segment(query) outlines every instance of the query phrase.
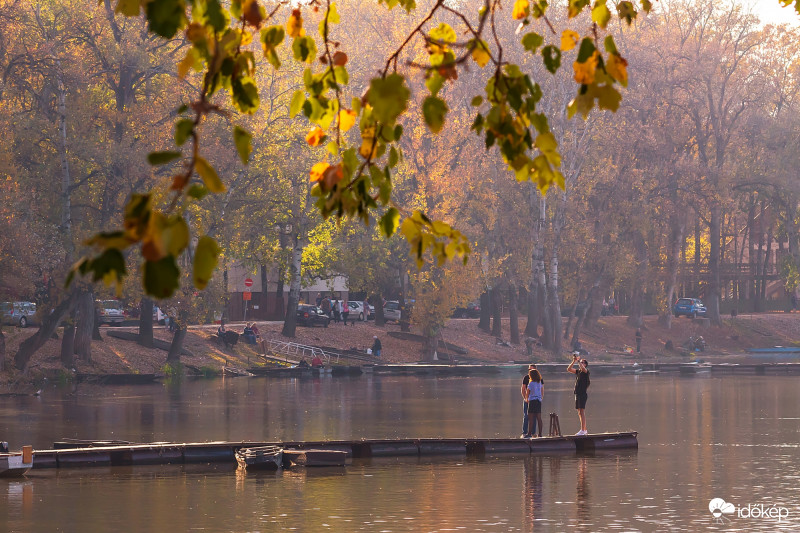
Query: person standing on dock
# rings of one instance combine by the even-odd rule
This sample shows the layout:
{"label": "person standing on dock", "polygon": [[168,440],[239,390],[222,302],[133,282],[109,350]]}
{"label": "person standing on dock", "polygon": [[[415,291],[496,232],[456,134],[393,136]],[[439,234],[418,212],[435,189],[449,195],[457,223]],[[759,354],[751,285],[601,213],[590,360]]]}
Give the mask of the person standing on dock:
{"label": "person standing on dock", "polygon": [[[585,412],[586,403],[588,398],[588,388],[590,384],[590,380],[588,366],[588,361],[580,358],[579,352],[573,352],[573,358],[566,371],[577,375],[574,389],[575,399],[575,406],[579,417],[581,428],[575,435],[587,435],[587,428]],[[579,365],[575,368],[576,363]]]}
{"label": "person standing on dock", "polygon": [[[536,364],[529,364],[527,373],[524,375],[520,391],[523,399],[523,416],[524,414],[521,438],[527,438],[534,432],[535,428],[529,432],[528,430],[529,426],[528,410],[529,408],[528,389],[528,385],[530,381],[530,370],[537,370]],[[543,385],[543,378],[541,382]]]}
{"label": "person standing on dock", "polygon": [[535,368],[529,371],[528,398],[528,415],[529,419],[528,426],[530,429],[529,439],[535,437],[538,421],[538,437],[542,437],[542,425],[541,412],[543,396],[543,380],[538,370]]}

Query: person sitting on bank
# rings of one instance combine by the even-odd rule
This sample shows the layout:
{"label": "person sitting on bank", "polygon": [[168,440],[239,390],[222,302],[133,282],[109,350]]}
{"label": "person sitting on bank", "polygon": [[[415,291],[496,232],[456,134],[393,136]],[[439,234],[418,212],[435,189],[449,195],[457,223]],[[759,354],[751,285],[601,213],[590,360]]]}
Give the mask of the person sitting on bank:
{"label": "person sitting on bank", "polygon": [[[576,380],[574,388],[575,400],[575,406],[579,417],[581,428],[575,435],[587,435],[587,428],[585,412],[586,403],[588,398],[588,388],[590,384],[590,380],[588,366],[588,361],[585,359],[580,359],[580,354],[577,352],[573,352],[573,357],[571,362],[566,371],[576,374]],[[576,363],[579,365],[575,368]]]}
{"label": "person sitting on bank", "polygon": [[252,329],[252,325],[249,323],[247,323],[243,331],[242,335],[245,343],[250,344],[256,344],[256,337]]}
{"label": "person sitting on bank", "polygon": [[251,329],[255,337],[257,342],[261,342],[261,337],[260,332],[256,324],[255,322],[251,323]]}
{"label": "person sitting on bank", "polygon": [[220,341],[224,343],[225,341],[225,332],[226,334],[227,330],[225,327],[224,321],[221,321],[217,331],[217,341],[220,342]]}
{"label": "person sitting on bank", "polygon": [[322,360],[318,354],[313,357],[311,364],[311,368],[322,368],[324,365]]}
{"label": "person sitting on bank", "polygon": [[301,359],[299,363],[298,362],[298,367],[303,368],[307,368],[309,367],[309,363],[304,359]]}
{"label": "person sitting on bank", "polygon": [[373,343],[371,350],[372,350],[372,354],[376,357],[380,357],[381,356],[382,346],[380,339],[376,336],[373,337],[374,340]]}

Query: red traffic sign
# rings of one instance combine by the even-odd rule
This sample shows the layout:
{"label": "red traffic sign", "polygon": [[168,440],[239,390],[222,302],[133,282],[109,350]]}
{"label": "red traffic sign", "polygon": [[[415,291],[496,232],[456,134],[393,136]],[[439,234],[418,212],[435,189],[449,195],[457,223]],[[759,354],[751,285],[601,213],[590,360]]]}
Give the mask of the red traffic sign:
{"label": "red traffic sign", "polygon": [[247,287],[251,287],[253,284],[253,280],[250,278],[246,278],[244,281],[244,285]]}
{"label": "red traffic sign", "polygon": [[252,298],[252,293],[250,292],[243,292],[243,300],[246,301],[250,301]]}

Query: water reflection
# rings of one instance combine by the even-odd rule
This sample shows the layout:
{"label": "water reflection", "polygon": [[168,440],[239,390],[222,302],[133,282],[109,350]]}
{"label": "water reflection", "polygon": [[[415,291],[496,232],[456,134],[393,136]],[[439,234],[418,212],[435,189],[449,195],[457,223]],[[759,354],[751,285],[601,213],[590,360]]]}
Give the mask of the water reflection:
{"label": "water reflection", "polygon": [[[356,460],[345,469],[242,473],[233,464],[33,471],[24,482],[0,481],[0,522],[7,531],[189,531],[326,531],[622,531],[714,530],[707,504],[715,496],[742,505],[768,502],[788,507],[792,513],[786,523],[740,520],[727,527],[750,531],[800,530],[800,478],[796,466],[800,458],[800,390],[791,376],[737,376],[695,378],[622,376],[593,379],[592,430],[633,429],[640,431],[639,453],[547,456],[409,457]],[[290,440],[413,437],[511,437],[519,434],[518,376],[445,379],[367,376],[351,379],[281,380],[247,379],[186,382],[172,386],[108,387],[81,385],[77,388],[47,389],[40,398],[0,398],[0,435],[15,447],[27,442],[43,448],[64,437],[137,441]],[[570,379],[548,378],[548,410],[561,414],[563,433],[575,432]]]}

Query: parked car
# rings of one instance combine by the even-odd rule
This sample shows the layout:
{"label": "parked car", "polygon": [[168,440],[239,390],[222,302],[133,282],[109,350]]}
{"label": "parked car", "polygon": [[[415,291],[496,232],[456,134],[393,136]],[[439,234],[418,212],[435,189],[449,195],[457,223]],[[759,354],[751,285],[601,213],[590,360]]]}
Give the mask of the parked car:
{"label": "parked car", "polygon": [[387,321],[391,321],[400,322],[401,316],[401,310],[400,305],[398,301],[388,301],[384,303],[383,309],[384,319]]}
{"label": "parked car", "polygon": [[36,304],[32,302],[0,302],[0,320],[5,324],[13,325],[24,328],[35,322]]}
{"label": "parked car", "polygon": [[99,325],[108,324],[121,324],[126,317],[123,305],[118,300],[96,300],[96,304],[99,314]]}
{"label": "parked car", "polygon": [[368,308],[365,314],[364,302],[360,301],[348,301],[348,305],[350,310],[350,317],[356,317],[360,321],[366,321],[370,319],[374,318],[374,307],[368,304],[367,303]]}
{"label": "parked car", "polygon": [[319,325],[326,327],[328,327],[331,319],[318,307],[311,305],[298,305],[296,316],[296,325],[312,327]]}
{"label": "parked car", "polygon": [[692,318],[696,318],[699,316],[706,317],[706,308],[701,300],[694,298],[681,298],[673,305],[673,313],[676,318],[682,315]]}
{"label": "parked car", "polygon": [[479,318],[481,311],[480,304],[475,302],[471,302],[465,307],[460,307],[455,309],[452,316],[454,318]]}

